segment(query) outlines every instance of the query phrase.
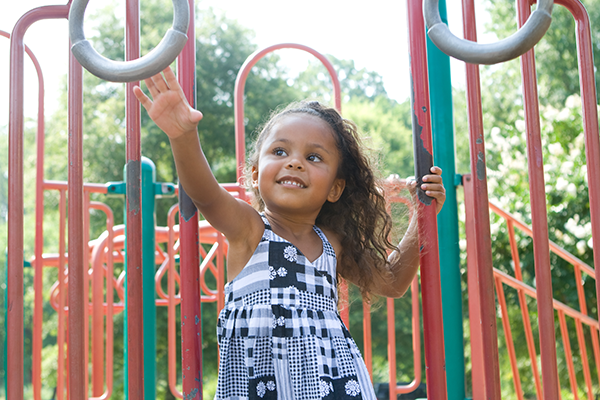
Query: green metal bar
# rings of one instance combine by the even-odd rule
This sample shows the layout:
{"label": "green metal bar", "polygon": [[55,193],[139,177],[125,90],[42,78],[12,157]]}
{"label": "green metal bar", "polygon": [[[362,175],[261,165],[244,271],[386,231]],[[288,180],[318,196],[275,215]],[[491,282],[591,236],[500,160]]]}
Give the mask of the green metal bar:
{"label": "green metal bar", "polygon": [[143,240],[142,260],[143,270],[143,327],[144,359],[144,397],[148,399],[156,399],[156,308],[154,282],[156,265],[155,258],[155,197],[156,169],[154,163],[146,157],[142,157],[142,220]]}
{"label": "green metal bar", "polygon": [[[465,368],[461,280],[459,262],[458,212],[455,182],[456,171],[455,164],[455,150],[453,126],[453,107],[449,57],[438,49],[427,37],[427,46],[431,111],[434,159],[434,164],[442,168],[446,191],[446,200],[443,208],[438,215],[438,231],[440,260],[440,270],[442,286],[442,296],[448,400],[464,400],[466,395],[465,390]],[[446,0],[440,0],[439,5],[441,19],[447,24]]]}
{"label": "green metal bar", "polygon": [[[156,169],[154,163],[146,157],[142,157],[141,165],[142,173],[142,196],[141,200],[143,246],[142,253],[143,277],[143,329],[144,335],[143,339],[144,345],[144,397],[150,399],[156,398],[156,311],[154,280],[156,266],[155,261],[155,196],[163,194],[172,194],[175,187],[171,184],[156,184]],[[125,399],[128,399],[128,374],[127,313],[124,313],[124,378]],[[126,171],[124,170],[124,182],[109,182],[107,191],[112,194],[125,194],[126,180]],[[125,283],[125,308],[127,308],[127,287]],[[127,213],[125,208],[125,227],[127,230]],[[125,264],[125,272],[128,269]],[[125,250],[127,245],[125,242]]]}

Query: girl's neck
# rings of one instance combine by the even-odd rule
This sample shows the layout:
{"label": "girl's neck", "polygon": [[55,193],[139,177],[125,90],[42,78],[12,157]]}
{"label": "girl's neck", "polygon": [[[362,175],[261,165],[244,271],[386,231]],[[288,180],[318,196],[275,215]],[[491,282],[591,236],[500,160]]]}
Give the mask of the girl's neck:
{"label": "girl's neck", "polygon": [[289,217],[271,212],[265,208],[265,214],[273,232],[282,238],[293,244],[309,261],[313,262],[323,253],[323,245],[321,239],[313,228],[314,226],[314,218],[298,218],[298,216]]}
{"label": "girl's neck", "polygon": [[315,218],[303,216],[298,216],[297,214],[291,215],[284,214],[265,209],[264,213],[274,232],[283,237],[288,239],[299,238],[314,234],[313,226],[315,225]]}

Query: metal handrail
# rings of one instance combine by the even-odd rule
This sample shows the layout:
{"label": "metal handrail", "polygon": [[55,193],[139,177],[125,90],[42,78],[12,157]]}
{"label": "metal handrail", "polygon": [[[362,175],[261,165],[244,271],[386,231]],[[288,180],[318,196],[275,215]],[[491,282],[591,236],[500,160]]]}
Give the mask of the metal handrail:
{"label": "metal handrail", "polygon": [[523,26],[512,35],[495,43],[483,44],[457,37],[451,33],[447,25],[442,21],[439,11],[438,0],[424,0],[423,11],[425,21],[428,28],[428,34],[433,43],[442,51],[450,56],[472,64],[495,64],[510,60],[520,56],[532,48],[545,34],[551,23],[551,16],[553,5],[553,0],[540,0],[537,8]]}
{"label": "metal handrail", "polygon": [[188,38],[187,33],[190,17],[189,5],[187,0],[172,0],[174,9],[174,16],[172,28],[168,30],[166,34],[158,45],[146,55],[136,60],[123,62],[110,60],[99,54],[85,37],[83,26],[84,15],[89,0],[74,0],[71,6],[69,14],[69,32],[72,45],[71,50],[74,56],[84,68],[96,76],[107,81],[120,82],[136,82],[150,77],[159,73],[172,63],[183,49]]}

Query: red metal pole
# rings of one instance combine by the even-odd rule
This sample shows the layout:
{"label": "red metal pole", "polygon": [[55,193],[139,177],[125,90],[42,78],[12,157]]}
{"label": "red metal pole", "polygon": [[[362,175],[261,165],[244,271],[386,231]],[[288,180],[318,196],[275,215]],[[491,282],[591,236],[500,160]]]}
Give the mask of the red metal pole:
{"label": "red metal pole", "polygon": [[[334,95],[334,104],[336,109],[341,113],[341,92],[339,80],[331,62],[324,56],[315,50],[307,46],[293,43],[282,43],[257,51],[248,57],[240,69],[235,84],[234,97],[235,131],[237,170],[237,182],[239,183],[243,176],[243,170],[245,166],[245,138],[244,111],[244,88],[247,77],[252,67],[261,59],[268,54],[279,49],[298,49],[309,53],[318,58],[328,71],[332,80]],[[240,192],[240,198],[245,199],[245,191]]]}
{"label": "red metal pole", "polygon": [[[540,349],[542,372],[542,384],[544,399],[559,399],[558,373],[556,355],[556,341],[554,319],[552,284],[545,190],[543,159],[543,151],[540,132],[539,107],[534,53],[533,48],[521,57],[521,67],[523,83],[523,95],[527,140],[528,169],[529,177],[531,212],[533,234],[534,260],[536,280],[539,336],[540,336]],[[517,8],[517,13],[519,28],[525,23],[531,13],[529,2],[519,1]]]}
{"label": "red metal pole", "polygon": [[501,309],[502,322],[505,335],[505,342],[507,347],[513,378],[513,382],[516,395],[518,400],[523,400],[523,395],[524,395],[521,384],[521,380],[518,368],[517,360],[511,328],[510,321],[502,282],[498,277],[495,281],[496,285],[496,291]]}
{"label": "red metal pole", "polygon": [[[97,262],[93,258],[92,287],[92,328],[91,332],[92,348],[92,395],[95,397],[101,396],[104,391],[104,308],[103,304],[104,292],[104,272],[101,263]],[[107,289],[107,302],[110,295]],[[107,258],[111,256],[107,255]]]}
{"label": "red metal pole", "polygon": [[[36,203],[35,220],[36,220],[34,253],[35,265],[34,290],[35,294],[34,307],[32,353],[32,378],[33,394],[35,399],[41,399],[41,361],[42,339],[43,303],[42,293],[43,279],[43,264],[42,260],[43,242],[43,207],[44,151],[44,82],[40,64],[30,49],[24,45],[24,49],[33,63],[38,77],[38,110],[36,140],[37,148],[36,171]],[[10,39],[10,34],[4,31],[0,30],[0,36]]]}
{"label": "red metal pole", "polygon": [[[482,372],[485,388],[485,398],[490,399],[500,399],[500,382],[499,378],[497,332],[495,306],[489,211],[485,156],[485,148],[483,130],[479,73],[479,66],[466,63],[467,104],[469,125],[469,145],[470,149],[471,181],[473,189],[473,218],[474,230],[473,253],[476,257],[475,264],[478,276],[480,319],[470,319],[471,324],[479,324],[481,339]],[[463,26],[465,40],[477,41],[474,4],[472,0],[463,0]]]}
{"label": "red metal pole", "polygon": [[[593,51],[589,16],[583,4],[577,0],[557,0],[556,3],[565,6],[572,14],[576,22],[576,31],[580,85],[582,104],[583,130],[585,137],[585,146],[590,203],[589,203],[591,218],[594,255],[594,266],[596,271],[600,270],[600,143],[597,104],[597,96],[595,83]],[[600,294],[600,280],[596,278],[596,292]],[[600,316],[600,296],[597,296],[599,314]]]}
{"label": "red metal pole", "polygon": [[[447,399],[447,391],[445,365],[440,274],[437,229],[436,203],[418,189],[418,204],[419,246],[425,250],[420,252],[421,289],[423,306],[423,318],[427,388],[428,399]],[[415,145],[415,167],[417,179],[428,173],[433,161],[431,123],[430,117],[425,28],[422,12],[422,1],[407,1],[410,63],[412,86],[413,138]]]}
{"label": "red metal pole", "polygon": [[[564,311],[558,310],[559,321],[561,333],[565,355],[565,359],[567,366],[569,381],[574,400],[579,400],[578,393],[577,381],[574,367],[572,354],[569,337],[568,331],[564,314]],[[542,367],[543,369],[543,362]]]}
{"label": "red metal pole", "polygon": [[363,302],[363,336],[364,360],[371,378],[371,381],[373,381],[373,374],[372,351],[372,338],[371,315],[371,305],[367,302]]}
{"label": "red metal pole", "polygon": [[[526,340],[528,347],[532,372],[538,397],[541,398],[543,394],[537,362],[537,356],[533,334],[525,294],[523,291],[519,290],[518,294]],[[511,219],[505,218],[506,219],[512,258],[514,264],[515,278],[523,282],[520,263],[514,229],[514,224]]]}
{"label": "red metal pole", "polygon": [[484,377],[484,351],[482,343],[482,331],[479,323],[481,310],[479,298],[480,292],[477,265],[477,249],[475,241],[477,234],[475,227],[474,204],[475,203],[473,178],[469,173],[463,176],[463,181],[465,208],[465,226],[467,246],[467,260],[469,311],[471,346],[472,395],[474,400],[484,400],[486,391],[486,383]]}
{"label": "red metal pole", "polygon": [[68,297],[69,311],[68,315],[69,331],[68,343],[69,357],[69,392],[70,398],[76,400],[87,398],[86,385],[86,372],[87,368],[85,352],[87,339],[85,335],[85,310],[88,302],[85,296],[84,284],[87,271],[84,252],[87,245],[84,239],[83,149],[83,69],[71,53],[69,57],[68,98],[68,121],[69,125],[68,156],[68,263]]}
{"label": "red metal pole", "polygon": [[[181,247],[180,251],[181,261],[180,266],[181,272],[180,281],[181,302],[182,370],[183,368],[182,391],[184,398],[202,398],[202,358],[201,307],[199,267],[200,263],[199,253],[199,216],[197,210],[185,192],[180,187],[180,239]],[[196,61],[194,1],[189,0],[190,14],[190,23],[187,34],[188,40],[178,59],[177,68],[178,80],[192,108],[196,106]]]}
{"label": "red metal pole", "polygon": [[43,306],[43,262],[42,258],[43,248],[43,222],[44,202],[43,191],[44,169],[44,82],[40,64],[27,47],[26,50],[36,69],[38,77],[38,108],[36,141],[37,147],[36,172],[36,208],[35,213],[36,217],[35,240],[35,276],[34,287],[35,295],[33,341],[33,355],[32,376],[34,395],[34,399],[41,399],[41,369]]}
{"label": "red metal pole", "polygon": [[[126,166],[127,184],[126,192],[127,236],[127,311],[128,390],[129,400],[143,400],[144,396],[143,375],[144,377],[143,345],[142,251],[141,175],[141,145],[140,122],[140,105],[133,93],[133,86],[139,86],[139,82],[128,82],[126,86],[126,115],[127,137],[126,152],[127,162]],[[134,60],[140,57],[139,0],[126,0],[126,44],[125,55],[126,61]]]}
{"label": "red metal pole", "polygon": [[8,253],[7,257],[8,271],[7,305],[8,309],[7,322],[7,397],[13,399],[23,399],[23,252],[23,130],[24,116],[23,112],[24,100],[23,88],[24,84],[24,47],[23,38],[30,25],[39,20],[44,19],[64,18],[69,8],[65,6],[53,6],[34,9],[23,15],[15,25],[11,37],[10,59],[9,130],[8,168],[9,172],[8,219]]}
{"label": "red metal pole", "polygon": [[[106,216],[106,231],[95,244],[92,250],[91,263],[93,270],[94,290],[96,290],[97,280],[100,281],[100,288],[101,290],[104,277],[106,274],[106,305],[103,304],[103,293],[101,292],[96,300],[92,300],[92,308],[102,323],[105,313],[106,315],[106,350],[104,355],[97,353],[95,347],[93,357],[97,358],[94,364],[99,363],[101,367],[106,367],[106,390],[90,398],[90,400],[105,400],[111,397],[113,385],[113,355],[114,348],[113,344],[114,334],[113,325],[114,311],[113,298],[114,294],[113,289],[113,252],[114,230],[114,219],[112,211],[107,205],[99,202],[89,202],[90,209],[96,209],[104,212]],[[100,330],[99,336],[104,339],[104,324],[93,321],[93,331]],[[104,376],[102,368],[99,368],[103,378],[99,385],[101,389],[103,388]],[[94,371],[92,371],[93,377],[95,379]],[[106,262],[106,269],[103,267]]]}
{"label": "red metal pole", "polygon": [[[89,211],[90,197],[90,193],[84,189],[83,198],[83,242],[84,246],[83,251],[83,290],[85,302],[84,313],[84,364],[89,367],[90,363],[90,309],[89,305],[90,299],[90,279],[89,272],[90,266],[89,253],[89,237],[90,215]],[[85,367],[85,393],[89,394],[89,369]]]}
{"label": "red metal pole", "polygon": [[183,398],[183,396],[176,387],[177,379],[176,371],[177,367],[175,352],[176,352],[176,339],[175,341],[176,331],[175,284],[175,234],[174,230],[175,222],[175,213],[179,206],[175,205],[168,211],[168,240],[167,244],[168,260],[168,349],[168,377],[169,387],[173,395],[178,398]]}
{"label": "red metal pole", "polygon": [[58,277],[59,287],[58,329],[57,340],[58,352],[57,375],[57,400],[63,400],[65,393],[65,338],[66,334],[65,317],[65,307],[67,299],[65,291],[65,247],[66,201],[66,192],[63,188],[59,193],[59,253]]}

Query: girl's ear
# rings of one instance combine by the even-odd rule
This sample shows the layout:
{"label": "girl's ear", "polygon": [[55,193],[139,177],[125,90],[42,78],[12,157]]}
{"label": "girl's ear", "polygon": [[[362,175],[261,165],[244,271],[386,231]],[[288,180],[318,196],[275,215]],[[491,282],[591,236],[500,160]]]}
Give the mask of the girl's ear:
{"label": "girl's ear", "polygon": [[341,179],[339,178],[335,180],[333,185],[327,198],[328,202],[334,203],[338,201],[342,194],[345,188],[345,183],[346,185],[345,179]]}
{"label": "girl's ear", "polygon": [[252,166],[251,169],[251,184],[253,188],[257,189],[258,187],[258,170],[257,166]]}

